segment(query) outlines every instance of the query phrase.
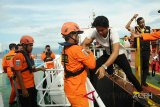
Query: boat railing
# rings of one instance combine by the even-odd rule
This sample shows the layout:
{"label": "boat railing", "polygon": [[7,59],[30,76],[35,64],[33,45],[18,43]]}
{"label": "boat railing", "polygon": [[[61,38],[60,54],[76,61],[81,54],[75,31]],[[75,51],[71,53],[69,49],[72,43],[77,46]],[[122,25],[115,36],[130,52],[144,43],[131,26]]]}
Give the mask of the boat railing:
{"label": "boat railing", "polygon": [[[43,107],[54,106],[70,106],[70,103],[69,103],[67,98],[66,97],[64,92],[63,81],[63,69],[47,69],[45,72],[46,75],[42,80],[36,87],[36,88],[39,92],[40,96],[40,100],[39,100],[38,104]],[[42,87],[43,83],[46,79],[47,85],[47,87],[45,88]],[[46,101],[47,99],[47,103]]]}

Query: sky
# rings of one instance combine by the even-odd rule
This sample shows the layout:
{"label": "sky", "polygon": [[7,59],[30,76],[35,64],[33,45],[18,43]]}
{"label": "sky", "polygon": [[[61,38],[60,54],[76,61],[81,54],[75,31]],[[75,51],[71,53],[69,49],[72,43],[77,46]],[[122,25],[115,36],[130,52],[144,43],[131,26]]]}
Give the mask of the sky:
{"label": "sky", "polygon": [[[54,49],[58,48],[58,42],[62,42],[64,41],[61,35],[61,27],[64,22],[70,21],[75,22],[79,24],[80,28],[86,28],[90,27],[90,23],[92,22],[92,13],[94,12],[96,16],[103,15],[108,18],[110,22],[110,26],[116,29],[121,37],[125,35],[129,35],[129,32],[125,28],[125,26],[132,16],[136,13],[145,18],[146,24],[154,28],[160,28],[160,13],[156,12],[160,9],[160,0],[0,0],[0,43],[3,49],[8,48],[9,43],[19,43],[20,38],[24,35],[30,35],[34,38],[35,42],[34,47],[44,47],[48,44]],[[137,23],[133,22],[133,26]]]}

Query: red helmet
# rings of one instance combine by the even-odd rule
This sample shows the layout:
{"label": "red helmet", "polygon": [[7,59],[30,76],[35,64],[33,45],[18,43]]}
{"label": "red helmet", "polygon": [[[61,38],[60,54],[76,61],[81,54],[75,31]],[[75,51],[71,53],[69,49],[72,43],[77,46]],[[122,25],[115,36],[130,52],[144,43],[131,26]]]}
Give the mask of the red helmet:
{"label": "red helmet", "polygon": [[21,37],[20,42],[22,44],[33,44],[34,43],[34,39],[30,36],[29,35],[25,35]]}
{"label": "red helmet", "polygon": [[67,22],[65,23],[64,23],[61,29],[61,34],[65,36],[72,32],[78,32],[78,34],[80,34],[84,32],[82,31],[81,31],[79,27],[76,23],[72,22]]}

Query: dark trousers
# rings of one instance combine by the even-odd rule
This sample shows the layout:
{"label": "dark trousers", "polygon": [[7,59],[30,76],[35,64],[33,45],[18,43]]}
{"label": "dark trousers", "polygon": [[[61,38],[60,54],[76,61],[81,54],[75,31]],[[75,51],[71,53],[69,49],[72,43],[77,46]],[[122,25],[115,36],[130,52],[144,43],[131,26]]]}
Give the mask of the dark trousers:
{"label": "dark trousers", "polygon": [[[123,70],[127,77],[130,82],[132,82],[132,83],[138,91],[142,91],[141,85],[140,84],[132,72],[130,65],[125,55],[126,54],[121,54],[123,55],[119,55],[116,59],[114,63],[116,64]],[[94,87],[96,88],[97,84],[97,79],[98,81],[97,75],[95,75],[95,73],[100,66],[101,66],[108,60],[109,56],[110,55],[105,54],[104,53],[101,57],[96,60],[96,68],[93,70],[91,70],[90,75],[90,79]],[[114,73],[113,72],[113,68],[112,65],[108,67],[107,72],[110,74]],[[108,84],[103,84],[106,85]]]}
{"label": "dark trousers", "polygon": [[143,51],[141,52],[141,56],[142,70],[142,84],[145,83],[146,83],[147,76],[149,72],[149,61],[150,55],[150,51]]}
{"label": "dark trousers", "polygon": [[[45,89],[47,85],[47,80],[45,79],[43,83],[43,88]],[[46,76],[45,71],[43,77],[44,79]],[[44,92],[43,91],[43,93],[44,93]]]}
{"label": "dark trousers", "polygon": [[27,88],[27,90],[29,94],[29,96],[27,97],[23,97],[22,94],[22,90],[18,89],[20,104],[21,102],[21,107],[38,107],[37,102],[37,89],[36,91],[35,87],[31,87],[33,88]]}

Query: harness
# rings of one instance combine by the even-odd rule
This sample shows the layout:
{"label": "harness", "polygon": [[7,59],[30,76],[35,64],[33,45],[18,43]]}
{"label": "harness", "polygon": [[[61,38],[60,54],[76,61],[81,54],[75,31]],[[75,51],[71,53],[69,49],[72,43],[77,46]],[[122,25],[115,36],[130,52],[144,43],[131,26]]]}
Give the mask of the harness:
{"label": "harness", "polygon": [[22,51],[18,51],[15,53],[22,53],[25,58],[26,61],[28,66],[22,70],[21,69],[21,73],[26,71],[29,70],[31,72],[29,73],[35,72],[34,60],[31,58],[29,56],[25,51],[21,50]]}
{"label": "harness", "polygon": [[68,64],[68,60],[66,59],[68,59],[68,55],[65,53],[65,49],[68,47],[75,45],[67,42],[62,42],[64,43],[58,43],[63,46],[64,46],[64,54],[62,54],[62,61],[64,64],[64,68],[65,74],[66,72],[65,78],[74,77],[80,74],[84,71],[86,67],[84,65],[82,69],[81,67],[81,69],[74,72],[67,70],[66,65],[67,62]]}

